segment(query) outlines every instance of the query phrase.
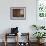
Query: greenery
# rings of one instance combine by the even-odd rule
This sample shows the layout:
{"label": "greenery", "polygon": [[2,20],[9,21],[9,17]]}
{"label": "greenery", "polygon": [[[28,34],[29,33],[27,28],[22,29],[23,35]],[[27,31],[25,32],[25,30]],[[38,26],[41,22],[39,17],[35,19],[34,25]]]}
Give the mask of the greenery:
{"label": "greenery", "polygon": [[38,27],[36,25],[32,25],[33,28],[37,28],[35,29],[38,30]]}
{"label": "greenery", "polygon": [[46,38],[43,36],[46,36],[46,33],[44,32],[35,32],[33,35],[38,39]]}
{"label": "greenery", "polygon": [[39,16],[42,17],[46,17],[46,6],[45,5],[40,3],[39,7],[38,8],[39,12]]}
{"label": "greenery", "polygon": [[45,29],[45,26],[41,26],[40,29]]}
{"label": "greenery", "polygon": [[35,26],[36,30],[42,29],[45,29],[45,26],[39,26],[39,27],[36,25],[32,25],[34,29]]}

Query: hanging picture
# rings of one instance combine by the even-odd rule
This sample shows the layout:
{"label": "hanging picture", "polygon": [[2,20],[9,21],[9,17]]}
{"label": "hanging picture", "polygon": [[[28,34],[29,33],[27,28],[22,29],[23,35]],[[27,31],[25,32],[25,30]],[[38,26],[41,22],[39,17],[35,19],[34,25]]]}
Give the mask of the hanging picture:
{"label": "hanging picture", "polygon": [[25,20],[26,18],[26,8],[24,7],[11,7],[10,10],[10,19],[13,20]]}

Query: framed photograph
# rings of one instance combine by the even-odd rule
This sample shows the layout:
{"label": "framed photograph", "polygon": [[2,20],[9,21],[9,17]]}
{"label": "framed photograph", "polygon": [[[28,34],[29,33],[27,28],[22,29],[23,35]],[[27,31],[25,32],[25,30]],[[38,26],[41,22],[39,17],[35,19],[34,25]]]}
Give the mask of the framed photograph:
{"label": "framed photograph", "polygon": [[11,7],[10,10],[10,19],[13,20],[25,20],[26,18],[26,7]]}

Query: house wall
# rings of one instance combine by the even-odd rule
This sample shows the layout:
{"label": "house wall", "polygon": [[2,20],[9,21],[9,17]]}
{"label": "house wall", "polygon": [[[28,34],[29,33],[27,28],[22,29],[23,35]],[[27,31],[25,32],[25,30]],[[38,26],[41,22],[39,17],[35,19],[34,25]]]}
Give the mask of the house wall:
{"label": "house wall", "polygon": [[[18,27],[19,28],[19,32],[26,32],[24,33],[29,32],[30,33],[30,37],[32,37],[32,31],[31,26],[32,24],[36,24],[36,0],[35,1],[33,0],[0,0],[0,34],[4,34],[6,32],[10,32],[9,28],[10,29],[12,27]],[[10,7],[26,7],[26,20],[11,20],[10,17]],[[1,36],[0,38],[1,40]]]}

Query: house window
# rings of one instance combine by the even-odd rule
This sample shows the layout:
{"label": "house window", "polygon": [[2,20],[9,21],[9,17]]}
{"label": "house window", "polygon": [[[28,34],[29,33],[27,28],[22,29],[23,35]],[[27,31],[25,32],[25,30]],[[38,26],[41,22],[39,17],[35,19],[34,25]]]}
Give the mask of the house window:
{"label": "house window", "polygon": [[46,17],[46,0],[38,0],[37,3],[37,15],[40,17]]}

